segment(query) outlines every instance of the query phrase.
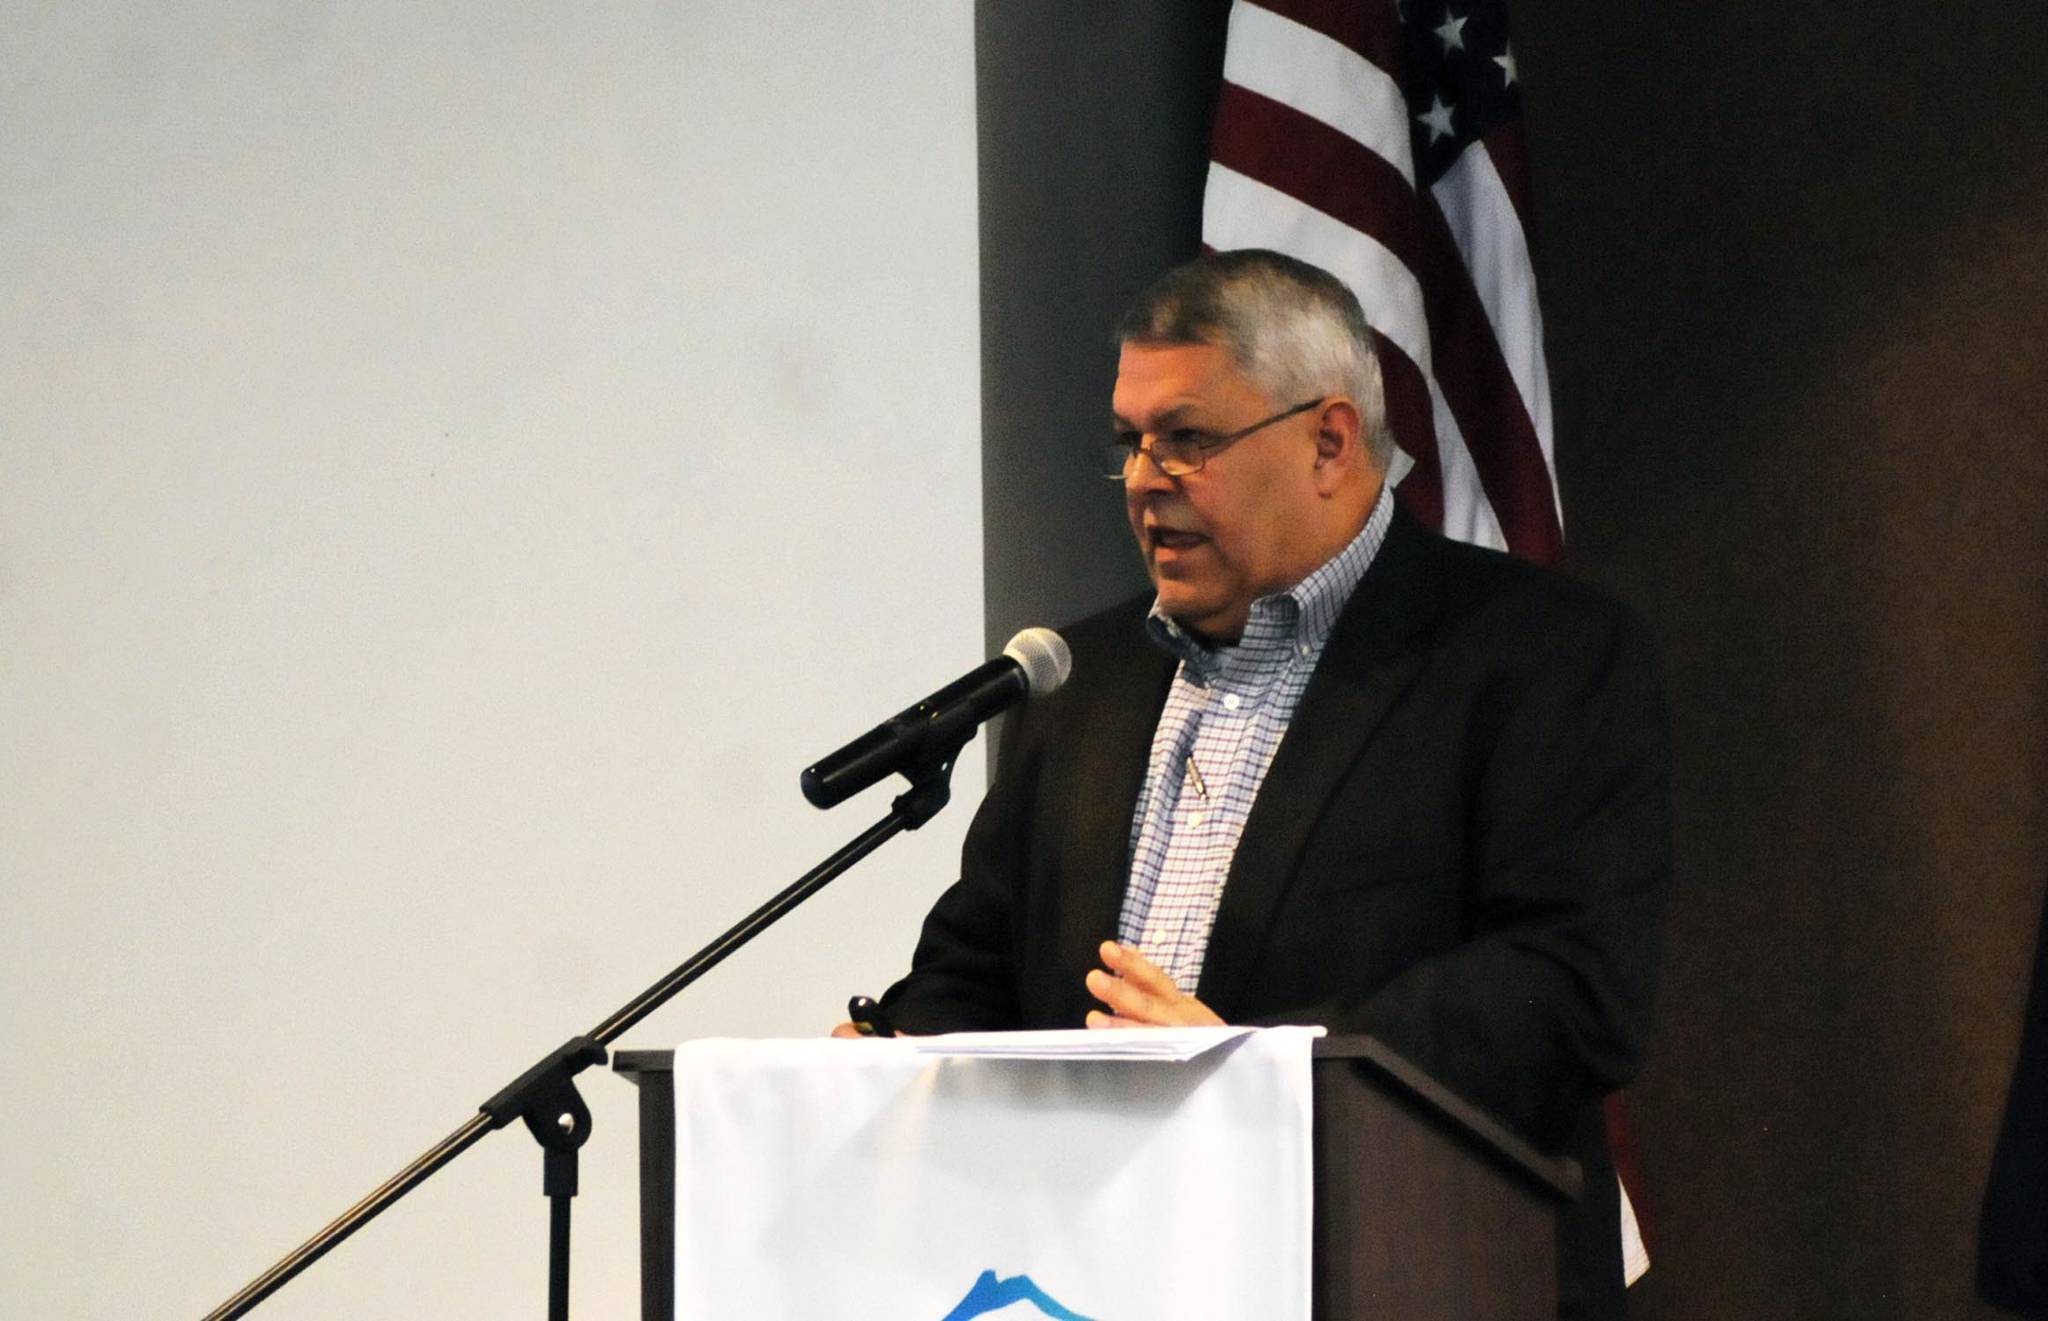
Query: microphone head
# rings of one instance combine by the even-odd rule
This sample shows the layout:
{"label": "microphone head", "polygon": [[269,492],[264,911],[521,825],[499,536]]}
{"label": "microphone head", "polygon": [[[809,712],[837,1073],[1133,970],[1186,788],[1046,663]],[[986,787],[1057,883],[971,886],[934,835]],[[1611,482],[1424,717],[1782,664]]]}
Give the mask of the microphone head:
{"label": "microphone head", "polygon": [[1069,677],[1072,663],[1070,649],[1061,636],[1049,628],[1033,627],[1018,632],[1005,646],[1003,654],[1017,663],[1024,672],[1032,697],[1043,697],[1057,690]]}

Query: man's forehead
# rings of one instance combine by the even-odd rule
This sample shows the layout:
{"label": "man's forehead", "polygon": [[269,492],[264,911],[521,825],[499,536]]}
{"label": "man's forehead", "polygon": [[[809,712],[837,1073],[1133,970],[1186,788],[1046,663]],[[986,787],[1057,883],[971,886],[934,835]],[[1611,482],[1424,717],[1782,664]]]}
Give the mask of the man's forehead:
{"label": "man's forehead", "polygon": [[1116,416],[1125,417],[1135,410],[1157,414],[1219,402],[1253,388],[1226,348],[1210,343],[1160,344],[1125,342],[1122,347],[1112,404]]}
{"label": "man's forehead", "polygon": [[1235,371],[1235,365],[1226,346],[1211,341],[1177,342],[1127,341],[1120,345],[1119,376],[1141,376],[1199,374]]}

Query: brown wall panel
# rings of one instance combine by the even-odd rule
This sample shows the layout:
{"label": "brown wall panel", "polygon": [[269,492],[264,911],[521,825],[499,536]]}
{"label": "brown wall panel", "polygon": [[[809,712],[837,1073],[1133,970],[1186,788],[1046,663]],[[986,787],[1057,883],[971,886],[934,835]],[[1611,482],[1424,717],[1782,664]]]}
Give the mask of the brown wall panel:
{"label": "brown wall panel", "polygon": [[1679,851],[1659,1049],[1636,1094],[1658,1265],[1637,1292],[1638,1316],[1948,1317],[1968,1312],[1975,1213],[2014,1045],[2048,848],[2048,406],[2042,371],[2048,280],[2048,151],[2026,52],[2048,51],[2048,23],[2037,5],[1927,6],[1635,6],[1624,12],[1527,3],[1516,10],[1530,107],[1567,528],[1581,570],[1641,604],[1663,635],[1678,718]]}

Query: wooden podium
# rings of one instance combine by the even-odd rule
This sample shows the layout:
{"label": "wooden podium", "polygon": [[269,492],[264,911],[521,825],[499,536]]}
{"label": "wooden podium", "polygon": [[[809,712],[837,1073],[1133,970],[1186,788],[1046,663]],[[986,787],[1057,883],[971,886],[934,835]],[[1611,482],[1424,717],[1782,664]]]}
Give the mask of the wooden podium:
{"label": "wooden podium", "polygon": [[[1555,1321],[1558,1304],[1555,1211],[1579,1195],[1581,1174],[1574,1162],[1547,1158],[1371,1037],[1330,1037],[1315,1042],[1313,1063],[1314,1133],[1313,1303],[1317,1321],[1422,1321]],[[674,1321],[675,1112],[671,1052],[620,1050],[613,1067],[639,1085],[642,1321]]]}

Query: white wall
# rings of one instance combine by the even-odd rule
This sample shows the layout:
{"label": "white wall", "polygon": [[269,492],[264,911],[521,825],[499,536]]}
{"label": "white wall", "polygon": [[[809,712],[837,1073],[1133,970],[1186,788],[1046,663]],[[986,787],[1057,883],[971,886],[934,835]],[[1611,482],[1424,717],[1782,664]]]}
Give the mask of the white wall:
{"label": "white wall", "polygon": [[[181,1318],[205,1311],[464,1118],[530,1060],[601,1017],[886,809],[879,790],[827,816],[800,801],[796,772],[815,756],[981,658],[972,13],[965,1],[548,5],[101,0],[13,9],[0,23],[0,1115],[8,1232],[0,1237],[0,1315]],[[263,1317],[499,1317],[543,1314],[546,1236],[538,1151],[518,1128],[495,1135],[261,1308]],[[957,775],[964,802],[848,877],[626,1039],[656,1047],[698,1034],[810,1034],[899,970],[983,781],[978,756]],[[632,1087],[597,1071],[583,1081],[597,1116],[577,1208],[576,1313],[619,1318],[636,1312]]]}

